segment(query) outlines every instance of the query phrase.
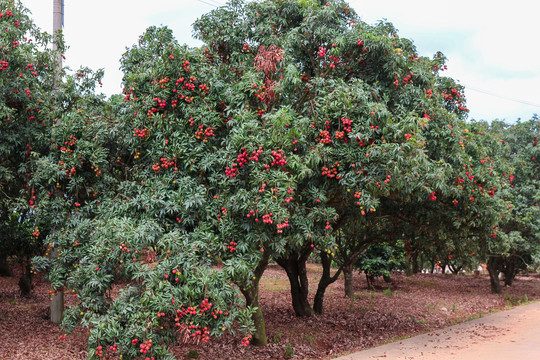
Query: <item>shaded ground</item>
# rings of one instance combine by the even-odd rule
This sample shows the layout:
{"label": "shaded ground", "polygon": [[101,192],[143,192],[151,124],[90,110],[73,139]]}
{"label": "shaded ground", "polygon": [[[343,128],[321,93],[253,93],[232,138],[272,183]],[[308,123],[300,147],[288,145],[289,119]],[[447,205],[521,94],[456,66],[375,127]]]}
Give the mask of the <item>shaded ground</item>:
{"label": "shaded ground", "polygon": [[[436,274],[419,274],[409,277],[399,274],[394,275],[392,284],[379,283],[380,289],[369,291],[364,277],[356,275],[355,283],[356,295],[355,299],[344,298],[343,279],[339,280],[328,288],[324,306],[325,314],[306,318],[296,318],[292,309],[287,278],[284,271],[272,264],[265,273],[261,282],[261,302],[266,321],[269,345],[263,348],[240,346],[241,337],[225,336],[207,344],[195,345],[177,344],[173,350],[180,360],[191,350],[197,351],[200,359],[328,359],[340,354],[368,348],[383,343],[438,329],[532,300],[540,299],[540,276],[520,276],[511,288],[503,289],[503,295],[491,295],[488,276],[460,276]],[[48,284],[38,279],[31,298],[20,298],[16,278],[0,278],[0,359],[85,359],[87,355],[85,343],[86,331],[78,330],[64,340],[60,339],[62,331],[48,321]],[[321,269],[316,265],[309,265],[310,293],[314,295]],[[67,295],[67,302],[74,300]]]}

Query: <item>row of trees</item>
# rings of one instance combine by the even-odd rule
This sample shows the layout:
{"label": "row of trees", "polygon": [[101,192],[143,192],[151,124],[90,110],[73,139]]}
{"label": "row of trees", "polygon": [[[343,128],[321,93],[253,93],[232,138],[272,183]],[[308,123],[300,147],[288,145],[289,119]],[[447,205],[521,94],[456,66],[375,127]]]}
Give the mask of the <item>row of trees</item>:
{"label": "row of trees", "polygon": [[[54,54],[46,49],[50,38],[36,31],[20,4],[2,3],[1,13],[3,57],[0,88],[2,98],[0,183],[3,194],[0,211],[2,235],[0,262],[16,255],[19,260],[41,254],[27,271],[46,270],[54,289],[75,295],[80,301],[66,311],[64,326],[69,330],[80,324],[90,329],[89,345],[92,359],[111,351],[130,359],[142,354],[171,359],[167,346],[178,339],[204,341],[228,331],[246,333],[243,343],[267,344],[264,319],[259,300],[259,282],[270,260],[282,266],[289,277],[293,309],[299,317],[323,312],[325,289],[344,274],[347,295],[352,297],[352,270],[366,250],[387,252],[402,246],[411,273],[420,270],[423,259],[457,268],[474,261],[487,261],[493,292],[501,292],[497,274],[503,271],[509,284],[522,264],[538,253],[539,231],[538,149],[539,118],[509,126],[502,122],[466,122],[467,110],[462,86],[442,75],[446,58],[439,52],[432,59],[418,55],[412,41],[399,37],[391,23],[365,24],[345,1],[267,1],[247,3],[234,0],[196,20],[193,34],[205,44],[200,49],[179,45],[168,28],[150,27],[121,58],[125,91],[106,100],[94,92],[101,74],[84,69],[64,75],[64,81],[53,89]],[[306,261],[316,256],[324,269],[312,304],[309,300]]]}

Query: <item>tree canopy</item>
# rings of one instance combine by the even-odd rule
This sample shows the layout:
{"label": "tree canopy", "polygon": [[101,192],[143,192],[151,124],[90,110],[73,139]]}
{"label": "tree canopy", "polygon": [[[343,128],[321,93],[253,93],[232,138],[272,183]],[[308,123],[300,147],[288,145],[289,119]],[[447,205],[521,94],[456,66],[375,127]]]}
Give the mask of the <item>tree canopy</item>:
{"label": "tree canopy", "polygon": [[[126,359],[139,357],[172,358],[167,345],[179,341],[207,341],[226,332],[243,332],[242,344],[267,344],[264,321],[258,296],[259,281],[270,260],[284,267],[290,280],[293,310],[299,317],[323,312],[325,289],[343,273],[349,282],[354,264],[368,260],[368,251],[399,249],[415,272],[421,265],[421,257],[457,267],[470,260],[524,259],[538,252],[538,118],[511,126],[466,121],[468,112],[461,84],[443,75],[446,58],[440,52],[429,58],[418,53],[412,41],[401,37],[391,23],[366,24],[345,1],[275,0],[252,2],[233,0],[203,16],[194,23],[194,35],[204,43],[199,49],[178,44],[169,28],[151,27],[121,56],[124,92],[106,99],[94,93],[102,73],[84,69],[64,74],[62,83],[53,88],[51,65],[45,66],[54,56],[29,42],[14,48],[11,31],[23,36],[33,27],[19,31],[17,23],[31,24],[23,9],[10,4],[0,19],[13,27],[2,38],[6,56],[13,56],[2,68],[2,131],[0,181],[7,200],[1,202],[2,230],[20,227],[28,240],[32,232],[46,245],[45,255],[34,259],[36,270],[46,270],[54,289],[69,291],[79,302],[68,309],[63,324],[68,331],[80,324],[90,329],[90,358],[100,358],[109,351]],[[305,261],[316,257],[324,267],[313,304],[309,303]],[[515,275],[509,264],[490,268]]]}

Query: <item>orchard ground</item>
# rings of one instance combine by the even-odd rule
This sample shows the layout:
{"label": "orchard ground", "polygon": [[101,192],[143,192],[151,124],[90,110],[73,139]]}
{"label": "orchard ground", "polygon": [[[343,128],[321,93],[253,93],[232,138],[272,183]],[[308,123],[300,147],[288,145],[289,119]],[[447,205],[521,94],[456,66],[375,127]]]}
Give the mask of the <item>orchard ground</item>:
{"label": "orchard ground", "polygon": [[[288,281],[285,272],[276,265],[270,265],[261,282],[261,303],[266,321],[269,345],[261,348],[250,346],[246,348],[241,345],[242,336],[227,335],[204,344],[178,344],[174,346],[174,355],[180,359],[186,358],[190,350],[196,351],[200,359],[329,359],[339,355],[406,338],[415,335],[436,330],[490,313],[508,309],[523,303],[540,299],[540,275],[518,276],[513,286],[504,289],[502,295],[491,294],[488,275],[470,276],[443,274],[419,274],[408,277],[402,274],[394,274],[392,283],[388,284],[379,281],[375,290],[368,290],[364,276],[355,274],[355,299],[344,298],[344,285],[342,279],[330,286],[326,296],[324,314],[305,318],[295,317],[291,304]],[[16,277],[0,279],[0,359],[85,359],[87,355],[86,342],[87,330],[78,329],[63,339],[63,332],[48,320],[49,284],[40,276],[36,277],[32,298],[20,298]],[[313,296],[322,269],[319,265],[309,264],[310,291]],[[76,300],[67,294],[66,303],[72,303]]]}

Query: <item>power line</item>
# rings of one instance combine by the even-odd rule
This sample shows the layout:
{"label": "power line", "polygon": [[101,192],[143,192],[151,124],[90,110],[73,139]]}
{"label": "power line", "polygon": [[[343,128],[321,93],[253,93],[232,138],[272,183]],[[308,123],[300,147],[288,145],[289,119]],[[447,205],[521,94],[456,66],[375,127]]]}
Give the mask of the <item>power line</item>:
{"label": "power line", "polygon": [[207,0],[210,1],[212,3],[214,3],[218,5],[219,6],[223,6],[225,5],[220,2],[215,0]]}
{"label": "power line", "polygon": [[[220,7],[219,6],[215,4],[207,2],[203,0],[197,0],[198,2],[203,3],[207,5],[212,6],[216,8]],[[208,0],[210,1],[212,0]]]}
{"label": "power line", "polygon": [[540,104],[533,103],[528,101],[510,97],[507,97],[500,95],[481,89],[480,89],[463,84],[466,88],[475,91],[488,95],[515,102],[530,106],[536,107],[540,108]]}

